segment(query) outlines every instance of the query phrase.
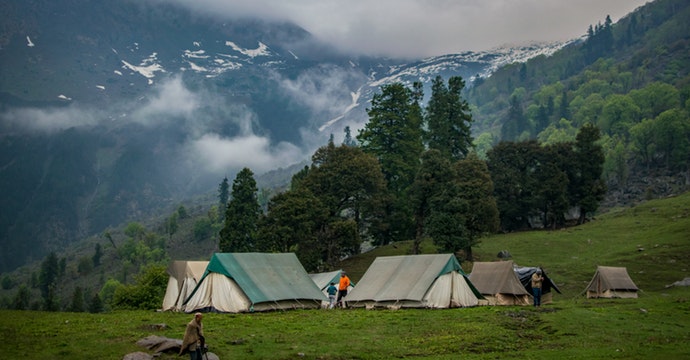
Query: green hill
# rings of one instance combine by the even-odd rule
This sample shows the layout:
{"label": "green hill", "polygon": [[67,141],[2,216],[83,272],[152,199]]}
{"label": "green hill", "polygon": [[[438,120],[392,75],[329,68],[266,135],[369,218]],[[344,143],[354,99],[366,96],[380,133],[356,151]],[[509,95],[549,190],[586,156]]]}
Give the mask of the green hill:
{"label": "green hill", "polygon": [[[597,265],[627,267],[629,273],[639,288],[645,291],[659,291],[669,284],[690,276],[690,192],[677,196],[645,202],[634,207],[612,210],[581,226],[552,231],[544,230],[492,235],[482,239],[482,243],[474,251],[477,261],[495,261],[499,251],[507,250],[518,265],[527,266],[542,266],[563,292],[563,297],[574,297],[581,293],[595,272]],[[411,242],[402,242],[379,248],[342,262],[342,268],[348,272],[354,281],[358,280],[377,256],[405,255],[410,253]],[[425,243],[422,251],[427,253],[436,251],[431,243]],[[471,272],[472,264],[465,262],[462,267],[467,273]]]}

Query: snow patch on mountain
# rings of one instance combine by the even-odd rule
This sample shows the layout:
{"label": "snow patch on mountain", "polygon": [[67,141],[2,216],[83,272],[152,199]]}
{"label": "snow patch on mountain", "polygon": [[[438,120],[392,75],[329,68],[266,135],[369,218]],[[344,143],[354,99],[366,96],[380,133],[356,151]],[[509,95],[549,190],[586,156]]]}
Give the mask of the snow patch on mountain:
{"label": "snow patch on mountain", "polygon": [[248,57],[253,58],[259,56],[270,56],[271,54],[268,47],[264,43],[260,42],[258,48],[254,49],[250,49],[242,48],[237,45],[231,41],[226,41],[225,44],[230,47],[234,50]]}
{"label": "snow patch on mountain", "polygon": [[319,132],[323,132],[325,130],[329,127],[345,117],[351,110],[359,106],[359,100],[361,97],[361,92],[362,88],[361,87],[355,92],[350,93],[352,101],[351,104],[346,107],[341,115],[327,122],[319,127]]}
{"label": "snow patch on mountain", "polygon": [[157,53],[153,52],[149,57],[142,60],[140,64],[136,66],[122,59],[123,67],[141,75],[149,79],[149,84],[152,84],[152,80],[155,76],[155,72],[166,72],[164,68],[158,63],[157,58]]}
{"label": "snow patch on mountain", "polygon": [[553,43],[531,43],[519,46],[505,46],[481,52],[466,52],[455,54],[451,54],[427,58],[415,63],[391,66],[383,77],[374,80],[368,85],[375,87],[396,82],[409,83],[404,80],[413,78],[418,81],[427,82],[431,81],[435,76],[443,71],[457,71],[470,64],[483,64],[483,70],[475,76],[488,77],[499,68],[508,64],[525,62],[532,58],[539,56],[550,56],[571,42],[555,42]]}

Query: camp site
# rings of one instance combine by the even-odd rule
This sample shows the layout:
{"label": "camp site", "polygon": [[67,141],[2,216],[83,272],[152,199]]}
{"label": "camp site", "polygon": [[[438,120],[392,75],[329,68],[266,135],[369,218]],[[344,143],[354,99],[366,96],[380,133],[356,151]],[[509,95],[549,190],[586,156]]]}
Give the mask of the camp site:
{"label": "camp site", "polygon": [[[555,231],[540,231],[495,235],[485,239],[475,253],[479,261],[462,263],[459,270],[451,257],[436,255],[432,243],[423,243],[421,251],[429,256],[423,267],[408,254],[412,244],[404,243],[382,247],[341,262],[336,270],[320,275],[329,281],[337,277],[337,271],[345,270],[356,285],[350,294],[359,296],[355,290],[362,284],[361,306],[329,310],[320,307],[236,312],[205,312],[204,325],[209,351],[223,359],[382,359],[411,357],[421,359],[551,358],[636,359],[658,358],[681,359],[690,356],[688,321],[690,314],[690,289],[680,281],[688,277],[690,245],[687,235],[690,228],[688,194],[674,198],[651,201],[633,208],[610,213],[579,227]],[[191,314],[179,309],[162,310],[168,292],[162,289],[158,302],[159,309],[105,312],[100,314],[3,310],[1,329],[15,340],[3,346],[4,354],[13,358],[52,359],[82,358],[121,359],[130,353],[154,354],[136,343],[151,336],[180,339]],[[430,279],[437,275],[436,282],[448,273],[455,280],[480,275],[473,267],[484,262],[518,270],[511,277],[510,272],[501,272],[517,289],[520,268],[541,267],[559,291],[552,289],[551,301],[540,308],[522,304],[463,306],[420,306],[425,297],[418,295],[434,287]],[[211,266],[212,259],[207,259],[213,270],[200,274],[185,263],[172,263],[165,275],[170,289],[189,289],[217,277],[219,286],[230,286],[226,273],[233,271],[226,258]],[[397,283],[397,275],[409,286],[418,279],[424,290],[403,292],[403,286],[375,292],[367,289],[368,269],[394,267],[384,264],[386,259],[401,270],[386,272],[386,282]],[[321,303],[322,285],[318,285],[299,270],[300,278],[312,281],[313,299],[299,303]],[[620,278],[620,268],[625,268],[624,286],[614,286],[618,281],[600,277],[611,266]],[[474,285],[484,298],[504,294],[498,287],[482,294],[482,281]],[[283,270],[297,265],[290,254],[280,261]],[[178,359],[176,354],[162,353],[158,359]],[[496,256],[504,249],[512,256],[507,260]],[[241,288],[244,280],[238,276],[234,281]],[[597,297],[587,294],[596,290],[602,292]],[[175,292],[168,299],[180,298]]]}

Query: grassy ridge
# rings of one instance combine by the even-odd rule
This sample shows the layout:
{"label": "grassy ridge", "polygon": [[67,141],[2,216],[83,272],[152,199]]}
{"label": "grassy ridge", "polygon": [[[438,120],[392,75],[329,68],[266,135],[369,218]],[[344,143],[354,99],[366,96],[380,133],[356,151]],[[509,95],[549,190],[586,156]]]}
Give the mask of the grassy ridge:
{"label": "grassy ridge", "polygon": [[[247,314],[207,314],[205,318],[206,335],[212,351],[224,359],[384,359],[413,357],[419,359],[494,359],[498,358],[537,359],[555,357],[570,359],[646,359],[650,358],[683,359],[690,357],[690,288],[664,288],[668,284],[690,276],[690,193],[676,197],[648,202],[633,208],[614,211],[578,228],[497,235],[486,238],[474,252],[483,261],[493,261],[500,250],[508,250],[519,265],[542,265],[563,291],[563,295],[555,295],[553,304],[537,309],[530,307],[485,307],[443,310],[368,310],[295,311]],[[191,316],[184,314],[137,311],[101,314],[0,311],[0,331],[7,336],[0,346],[4,358],[49,359],[121,359],[127,353],[147,350],[136,346],[136,341],[152,334],[180,339]],[[579,296],[595,271],[596,265],[625,266],[641,291],[639,299],[589,300]],[[376,256],[404,254],[409,251],[409,243],[398,243],[344,262],[343,266],[357,281]],[[167,329],[155,330],[152,325],[166,323]],[[425,252],[434,252],[430,244],[424,244]],[[161,359],[180,359],[170,353]],[[467,272],[471,271],[471,264],[463,264]]]}

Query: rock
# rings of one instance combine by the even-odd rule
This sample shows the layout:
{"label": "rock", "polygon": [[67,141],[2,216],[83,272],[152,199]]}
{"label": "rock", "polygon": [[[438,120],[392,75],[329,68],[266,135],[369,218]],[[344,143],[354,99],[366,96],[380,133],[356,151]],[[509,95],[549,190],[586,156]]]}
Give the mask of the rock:
{"label": "rock", "polygon": [[513,256],[506,250],[501,250],[497,255],[498,258],[505,259],[511,258]]}

